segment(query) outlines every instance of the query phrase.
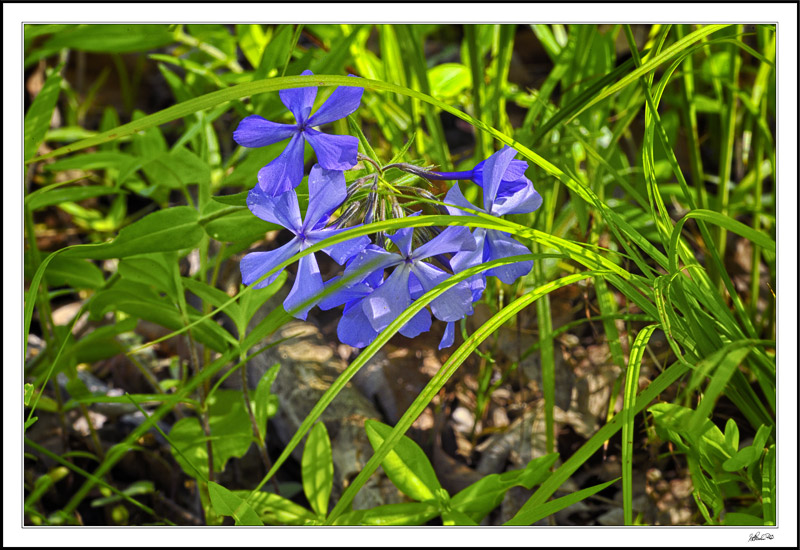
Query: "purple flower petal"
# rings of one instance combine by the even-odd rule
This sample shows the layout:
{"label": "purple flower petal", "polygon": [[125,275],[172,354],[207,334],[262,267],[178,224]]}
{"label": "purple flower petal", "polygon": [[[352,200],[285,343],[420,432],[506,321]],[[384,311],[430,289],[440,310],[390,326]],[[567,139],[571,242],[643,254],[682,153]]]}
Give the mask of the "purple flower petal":
{"label": "purple flower petal", "polygon": [[319,164],[324,168],[331,170],[346,170],[352,168],[357,163],[358,141],[357,137],[346,135],[336,135],[324,133],[308,128],[302,132],[302,134],[315,151]]}
{"label": "purple flower petal", "polygon": [[[343,286],[328,296],[322,299],[318,304],[321,310],[328,310],[343,304],[359,300],[366,296],[373,291],[373,287],[366,282],[361,282],[350,286]],[[337,276],[324,283],[324,288],[326,289],[340,281],[343,276]]]}
{"label": "purple flower petal", "polygon": [[491,212],[493,203],[496,197],[505,173],[517,151],[507,146],[488,158],[483,166],[484,208],[486,212]]}
{"label": "purple flower petal", "polygon": [[[307,121],[315,100],[317,92],[317,86],[296,88],[280,90],[279,93],[281,100],[284,104],[293,114],[297,122],[301,125]],[[314,74],[309,70],[301,72],[301,75],[310,75]]]}
{"label": "purple flower petal", "polygon": [[387,236],[397,247],[400,255],[404,258],[408,257],[411,253],[412,242],[414,229],[413,227],[405,227],[399,229],[392,235]]}
{"label": "purple flower petal", "polygon": [[233,138],[236,143],[242,146],[252,148],[270,145],[287,139],[298,133],[298,128],[294,125],[280,124],[269,121],[258,115],[250,115],[242,120],[233,134]]}
{"label": "purple flower petal", "polygon": [[[323,283],[319,268],[314,254],[309,254],[300,258],[298,268],[297,275],[293,286],[289,294],[284,302],[284,309],[288,312],[304,303],[308,300],[318,295],[323,289]],[[312,302],[293,314],[297,318],[306,320],[308,312],[317,304]]]}
{"label": "purple flower petal", "polygon": [[454,322],[447,322],[445,330],[443,336],[439,344],[438,349],[440,350],[452,346],[454,339],[455,330],[454,326]]}
{"label": "purple flower petal", "polygon": [[493,205],[492,214],[499,216],[510,214],[521,214],[533,212],[542,205],[543,200],[539,193],[534,189],[533,185],[529,180],[525,179],[526,184],[520,189],[512,194],[508,194],[504,196],[498,195],[495,200]]}
{"label": "purple flower petal", "polygon": [[361,302],[355,302],[352,306],[346,307],[337,328],[337,334],[340,341],[345,344],[358,348],[362,348],[370,344],[375,339],[378,334],[373,328],[367,316],[364,312],[361,306]]}
{"label": "purple flower petal", "polygon": [[[528,163],[525,161],[516,159],[511,161],[502,177],[502,181],[512,182],[524,177],[524,174],[528,167]],[[486,160],[484,160],[477,164],[473,170],[472,181],[482,187],[483,185],[483,173]]]}
{"label": "purple flower petal", "polygon": [[248,193],[247,202],[247,206],[254,215],[263,220],[286,228],[290,230],[295,234],[299,233],[302,225],[296,194],[293,192],[284,193],[276,197],[269,196],[259,189],[255,188]]}
{"label": "purple flower petal", "polygon": [[[274,250],[263,252],[252,252],[246,255],[240,262],[240,267],[243,284],[250,285],[279,264],[287,260],[300,251],[301,243],[297,238],[279,248]],[[258,284],[253,288],[264,288],[273,282],[283,270],[283,268]]]}
{"label": "purple flower petal", "polygon": [[292,137],[284,151],[276,158],[258,171],[258,181],[260,189],[271,196],[278,196],[298,186],[303,177],[304,167],[303,155],[304,151],[304,142],[302,135],[298,133]]}
{"label": "purple flower petal", "polygon": [[368,278],[378,270],[381,274],[387,268],[403,263],[403,258],[397,254],[388,252],[374,245],[370,245],[356,255],[347,266],[345,270],[345,275],[350,276],[358,273],[362,274],[358,280],[360,282]]}
{"label": "purple flower petal", "polygon": [[402,264],[391,273],[384,283],[362,301],[362,309],[368,318],[373,329],[379,331],[384,329],[406,309],[411,302],[408,286],[408,279],[410,272],[406,264]]}
{"label": "purple flower petal", "polygon": [[[457,321],[472,312],[472,292],[465,281],[461,281],[431,302],[430,306],[434,316],[443,321]],[[422,285],[426,292],[450,277],[451,275],[429,264],[422,262],[413,262],[411,269]]]}
{"label": "purple flower petal", "polygon": [[466,250],[474,250],[476,245],[468,227],[452,226],[447,228],[431,240],[417,248],[413,255],[414,259],[419,260],[442,254],[451,253],[455,253]]}
{"label": "purple flower petal", "polygon": [[475,215],[471,212],[463,209],[469,209],[482,212],[484,211],[480,208],[475,206],[465,198],[460,190],[458,183],[455,183],[449,190],[443,202],[447,203],[445,206],[449,214],[454,215]]}
{"label": "purple flower petal", "polygon": [[[530,250],[507,234],[499,231],[492,230],[488,230],[486,240],[488,244],[489,252],[489,257],[486,261],[504,258],[512,256],[531,254]],[[485,274],[495,276],[507,284],[512,284],[516,279],[529,273],[532,268],[533,262],[528,260],[490,269]]]}
{"label": "purple flower petal", "polygon": [[359,87],[340,86],[334,91],[317,111],[311,117],[308,121],[308,126],[318,126],[344,118],[356,111],[359,107],[363,92],[363,88]]}
{"label": "purple flower petal", "polygon": [[462,251],[454,255],[450,260],[450,264],[455,273],[463,271],[468,268],[476,266],[487,260],[486,255],[487,252],[485,243],[486,233],[486,228],[476,228],[472,235],[475,242],[475,249]]}
{"label": "purple flower petal", "polygon": [[399,330],[400,334],[409,338],[413,338],[429,330],[432,322],[430,314],[427,309],[423,309],[418,312]]}
{"label": "purple flower petal", "polygon": [[303,232],[307,232],[315,228],[321,220],[325,222],[332,212],[336,210],[346,198],[347,192],[345,178],[342,171],[324,169],[319,164],[315,164],[312,168],[308,178],[309,202],[304,221],[302,225]]}
{"label": "purple flower petal", "polygon": [[[329,256],[341,265],[360,252],[370,244],[370,239],[366,236],[359,236],[347,240],[343,242],[326,247],[322,249]],[[307,234],[307,242],[310,244],[316,244],[328,238],[343,232],[347,231],[352,228],[343,228],[341,229],[321,229],[313,231]]]}

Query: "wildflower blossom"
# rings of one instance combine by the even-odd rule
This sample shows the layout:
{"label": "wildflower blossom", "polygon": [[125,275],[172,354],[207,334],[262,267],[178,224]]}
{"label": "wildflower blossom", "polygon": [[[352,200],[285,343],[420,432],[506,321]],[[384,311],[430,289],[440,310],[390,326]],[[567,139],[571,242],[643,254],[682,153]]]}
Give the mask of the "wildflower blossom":
{"label": "wildflower blossom", "polygon": [[[358,138],[352,136],[325,134],[313,128],[343,118],[358,109],[364,88],[339,86],[313,115],[309,116],[317,93],[317,87],[307,87],[281,90],[279,94],[282,101],[294,116],[297,124],[280,124],[269,121],[258,115],[250,115],[242,120],[233,135],[235,142],[246,147],[261,147],[289,139],[287,146],[281,154],[258,172],[258,183],[261,190],[270,196],[277,196],[298,186],[303,177],[303,161],[304,143],[308,142],[315,151],[319,165],[328,170],[345,170],[353,167],[357,161]],[[301,75],[312,75],[311,71],[306,70]]]}
{"label": "wildflower blossom", "polygon": [[[398,252],[389,252],[376,246],[365,247],[348,265],[344,276],[369,266],[369,274],[382,273],[386,269],[395,267],[388,278],[359,300],[361,311],[370,325],[361,324],[359,339],[370,340],[373,334],[383,330],[417,298],[452,275],[423,260],[434,256],[474,249],[475,243],[467,228],[461,227],[449,227],[431,240],[411,251],[413,228],[401,228],[388,238],[396,245]],[[431,311],[436,318],[447,322],[458,320],[472,312],[472,292],[468,284],[462,280],[430,303]],[[426,308],[418,312],[399,332],[411,338],[430,329],[431,318]]]}
{"label": "wildflower blossom", "polygon": [[[483,209],[474,206],[464,197],[457,182],[450,189],[444,201],[447,205],[447,210],[454,215],[465,215],[470,213],[464,209],[479,211],[497,216],[532,212],[541,206],[542,198],[523,174],[519,172],[520,164],[512,165],[515,150],[509,147],[505,147],[482,163],[480,178],[483,189]],[[465,250],[458,253],[450,260],[451,267],[457,272],[473,266],[493,260],[519,255],[530,254],[529,250],[505,232],[477,227],[473,234],[477,248],[471,251]],[[499,267],[492,268],[479,277],[483,279],[487,275],[497,276],[503,283],[511,284],[519,277],[528,273],[533,265],[531,261],[522,261]],[[517,189],[513,193],[508,189]],[[477,289],[479,284],[473,282]],[[520,184],[522,180],[527,183]]]}
{"label": "wildflower blossom", "polygon": [[[346,195],[346,186],[343,172],[325,169],[316,164],[312,169],[308,179],[309,201],[304,220],[302,219],[296,194],[293,190],[272,198],[256,188],[249,193],[247,201],[248,207],[253,214],[266,221],[282,226],[294,233],[295,237],[288,243],[275,250],[264,252],[253,252],[244,257],[240,263],[240,267],[244,284],[251,284],[275,267],[301,251],[345,230],[324,227],[330,216],[344,200]],[[319,294],[324,287],[315,254],[309,254],[300,258],[295,282],[284,304],[288,311]],[[365,235],[322,249],[338,263],[342,264],[369,244],[369,240]],[[261,288],[271,283],[282,270],[280,270],[255,286]],[[313,304],[298,312],[294,315],[304,321]]]}

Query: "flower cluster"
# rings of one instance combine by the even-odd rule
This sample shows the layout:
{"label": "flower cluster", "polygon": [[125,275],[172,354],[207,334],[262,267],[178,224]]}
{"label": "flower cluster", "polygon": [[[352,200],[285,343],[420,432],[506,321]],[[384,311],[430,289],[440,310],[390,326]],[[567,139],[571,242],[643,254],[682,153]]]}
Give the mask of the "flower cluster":
{"label": "flower cluster", "polygon": [[[359,108],[363,87],[338,87],[313,115],[316,87],[280,90],[281,100],[297,121],[295,125],[275,123],[254,114],[243,119],[234,133],[234,140],[244,147],[259,147],[290,140],[282,153],[258,172],[258,184],[248,195],[247,206],[255,216],[283,227],[295,235],[291,241],[275,250],[249,253],[240,262],[243,283],[250,285],[302,250],[346,230],[345,225],[355,219],[366,224],[385,217],[387,209],[394,217],[414,216],[390,193],[378,193],[384,171],[393,167],[428,180],[470,181],[483,188],[483,209],[468,202],[455,182],[445,196],[443,211],[453,215],[474,215],[474,211],[496,216],[533,212],[543,201],[524,174],[528,163],[513,158],[517,152],[507,146],[466,172],[436,172],[403,162],[382,167],[372,159],[358,155],[358,139],[351,136],[329,135],[315,128],[347,116]],[[457,272],[494,260],[531,253],[527,248],[506,233],[490,229],[453,226],[445,228],[400,228],[390,235],[378,234],[373,241],[367,236],[356,237],[322,250],[345,269],[342,275],[324,282],[314,253],[300,258],[295,282],[283,306],[303,320],[313,306],[328,309],[345,306],[337,331],[340,341],[355,347],[365,347],[415,300]],[[453,344],[455,331],[454,323],[473,313],[473,304],[482,297],[488,275],[510,284],[531,270],[532,261],[520,261],[493,268],[453,285],[407,321],[399,333],[411,338],[429,330],[434,318],[447,323],[439,349]],[[304,145],[307,141],[318,158],[308,174],[308,207],[302,215],[295,190],[304,177]],[[347,185],[343,171],[354,168],[360,158],[379,170]],[[387,185],[392,192],[410,190],[425,198],[436,199],[424,189]],[[267,286],[280,274],[280,270],[256,285]],[[344,205],[343,212],[333,220],[334,213]],[[357,197],[366,193],[366,200],[359,201]],[[335,284],[337,288],[330,292],[324,291]]]}

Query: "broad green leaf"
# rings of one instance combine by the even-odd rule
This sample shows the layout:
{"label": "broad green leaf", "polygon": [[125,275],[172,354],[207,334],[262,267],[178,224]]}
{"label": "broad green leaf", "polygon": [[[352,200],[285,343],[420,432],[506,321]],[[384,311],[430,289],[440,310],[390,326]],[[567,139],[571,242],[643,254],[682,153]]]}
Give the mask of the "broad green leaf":
{"label": "broad green leaf", "polygon": [[553,500],[527,510],[523,513],[519,513],[510,520],[504,523],[504,525],[532,525],[538,521],[554,514],[601,491],[617,481],[619,479],[615,479],[592,487],[580,490],[568,495]]}
{"label": "broad green leaf", "polygon": [[122,229],[114,241],[97,245],[82,245],[64,249],[64,256],[97,259],[122,258],[144,253],[174,251],[195,247],[203,236],[203,230],[198,221],[198,214],[193,208],[186,206],[178,206],[151,213],[138,221]]}
{"label": "broad green leaf", "polygon": [[381,526],[413,526],[422,525],[440,514],[440,509],[438,503],[431,501],[425,502],[410,502],[396,503],[378,506],[365,510],[357,510],[341,516],[336,520],[335,525],[358,525]]}
{"label": "broad green leaf", "polygon": [[225,292],[204,282],[186,277],[182,277],[183,286],[204,301],[212,305],[216,308],[221,308],[234,322],[238,327],[241,323],[242,316],[240,306],[234,302],[231,302],[232,297]]}
{"label": "broad green leaf", "polygon": [[310,511],[287,499],[276,494],[260,491],[253,493],[249,491],[234,491],[233,494],[242,499],[246,500],[264,523],[271,525],[290,525],[299,526],[306,525],[315,520],[315,516]]}
{"label": "broad green leaf", "polygon": [[[232,458],[240,458],[246,453],[252,442],[252,428],[239,391],[218,389],[209,398],[209,426],[213,450],[214,468],[215,472],[223,472],[227,461]],[[194,417],[185,417],[176,422],[169,433],[170,439],[181,451],[183,455],[171,449],[176,460],[187,474],[194,477],[196,468],[203,476],[208,476],[208,459],[206,438],[198,419]],[[190,460],[194,468],[184,461]]]}
{"label": "broad green leaf", "polygon": [[319,518],[325,518],[327,514],[328,504],[333,484],[333,466],[331,445],[327,430],[323,422],[318,422],[308,435],[301,462],[303,490],[312,508]]}
{"label": "broad green leaf", "polygon": [[282,288],[288,277],[285,270],[276,279],[276,280],[266,287],[261,289],[252,289],[246,294],[240,298],[240,302],[243,312],[244,323],[250,323],[253,316],[259,308]]}
{"label": "broad green leaf", "polygon": [[45,278],[49,286],[53,287],[68,286],[77,289],[99,289],[105,282],[102,271],[95,265],[89,261],[76,258],[69,258],[62,256],[56,256],[51,262]]}
{"label": "broad green leaf", "polygon": [[62,66],[58,66],[48,77],[43,87],[32,103],[25,116],[24,123],[24,161],[30,160],[36,153],[43,141],[51,120],[60,91],[62,79],[60,73]]}
{"label": "broad green leaf", "polygon": [[724,470],[728,472],[734,472],[743,470],[756,461],[761,455],[762,451],[753,446],[749,446],[735,452],[732,457],[726,460],[722,465]]}
{"label": "broad green leaf", "polygon": [[67,158],[58,160],[45,166],[45,170],[49,172],[57,172],[75,170],[91,171],[94,170],[102,170],[111,168],[118,169],[123,165],[137,159],[133,155],[112,151],[101,151],[85,153]]}
{"label": "broad green leaf", "polygon": [[32,198],[27,202],[27,206],[33,211],[52,205],[58,205],[65,202],[72,201],[78,201],[103,196],[124,193],[121,190],[105,186],[82,186],[78,187],[74,187],[55,189],[51,191],[46,191]]}
{"label": "broad green leaf", "polygon": [[123,350],[123,346],[115,338],[120,334],[134,331],[138,323],[138,318],[130,317],[110,325],[100,327],[85,335],[73,344],[66,353],[74,357],[75,363],[91,363],[117,355]]}
{"label": "broad green leaf", "polygon": [[185,148],[181,147],[175,150],[158,154],[144,164],[142,168],[152,185],[163,185],[172,189],[184,187],[190,184],[208,185],[210,181],[210,168],[198,156]]}
{"label": "broad green leaf", "polygon": [[531,460],[524,469],[505,472],[501,474],[489,474],[458,493],[450,499],[450,507],[467,515],[475,522],[480,522],[484,517],[501,503],[505,494],[511,487],[520,486],[530,489],[535,485],[540,483],[550,475],[550,468],[558,458],[558,452]]}
{"label": "broad green leaf", "polygon": [[122,259],[118,266],[118,272],[122,278],[139,283],[152,286],[158,291],[166,293],[174,303],[178,302],[178,291],[175,287],[173,275],[173,271],[178,269],[177,260],[174,255],[168,259],[165,254],[148,254]]}
{"label": "broad green leaf", "polygon": [[454,99],[461,93],[470,87],[472,83],[470,71],[465,65],[458,63],[446,63],[436,66],[428,70],[428,77],[431,88],[431,95],[437,98],[445,101]]}
{"label": "broad green leaf", "polygon": [[[411,498],[420,502],[435,499],[435,493],[441,487],[431,463],[420,447],[408,437],[403,436],[393,450],[387,455],[382,464],[384,471],[395,486]],[[378,449],[391,432],[393,428],[374,420],[367,420],[365,425],[368,437],[374,449]]]}
{"label": "broad green leaf", "polygon": [[254,509],[244,500],[226,488],[214,482],[208,482],[209,497],[214,510],[219,514],[225,516],[230,516],[234,518],[236,525],[263,526],[263,523]]}
{"label": "broad green leaf", "polygon": [[[120,311],[160,325],[173,330],[181,329],[185,325],[177,306],[166,298],[162,299],[152,296],[152,292],[148,286],[131,282],[127,285],[118,284],[111,288],[100,292],[95,296],[90,305],[90,311],[96,319],[108,311]],[[211,320],[207,320],[192,328],[192,334],[195,340],[208,346],[217,351],[222,352],[227,349],[226,343],[237,344],[232,336],[220,326]],[[189,307],[189,318],[190,322],[200,314],[193,309]]]}
{"label": "broad green leaf", "polygon": [[[238,243],[246,241],[252,241],[258,238],[263,238],[265,232],[283,229],[279,226],[265,221],[255,216],[247,209],[241,209],[229,213],[203,224],[203,228],[208,236],[220,242],[231,242]],[[215,201],[209,201],[203,212],[204,217],[229,208]]]}
{"label": "broad green leaf", "polygon": [[244,191],[235,194],[227,195],[212,196],[213,200],[226,205],[233,206],[241,206],[246,207],[247,205],[246,201],[249,191]]}
{"label": "broad green leaf", "polygon": [[59,31],[42,46],[42,52],[53,52],[64,48],[85,51],[103,53],[123,53],[139,51],[145,51],[167,45],[173,41],[173,34],[166,25],[140,24],[91,24],[87,25],[79,25],[73,28]]}

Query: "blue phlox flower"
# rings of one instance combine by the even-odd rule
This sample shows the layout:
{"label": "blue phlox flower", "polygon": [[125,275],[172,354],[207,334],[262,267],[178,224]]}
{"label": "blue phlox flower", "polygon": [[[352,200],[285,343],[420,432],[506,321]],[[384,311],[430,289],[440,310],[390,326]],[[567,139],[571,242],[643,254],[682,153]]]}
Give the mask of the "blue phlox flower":
{"label": "blue phlox flower", "polygon": [[[500,215],[512,213],[525,213],[532,212],[540,206],[542,199],[533,187],[532,183],[524,174],[528,167],[528,162],[512,158],[517,152],[509,146],[505,147],[490,157],[477,164],[472,170],[457,172],[430,172],[426,175],[429,179],[448,180],[471,180],[480,187],[484,187],[486,167],[490,160],[495,159],[490,165],[496,162],[499,158],[504,160],[507,155],[512,157],[501,173],[493,199],[493,203],[503,211]],[[513,202],[505,204],[512,196]],[[497,171],[496,166],[493,171]]]}
{"label": "blue phlox flower", "polygon": [[[373,266],[367,262],[363,262],[358,264],[365,274],[358,278],[362,280],[353,284],[343,286],[319,302],[320,309],[327,310],[344,304],[344,311],[337,328],[337,334],[341,342],[357,348],[362,348],[370,344],[380,332],[374,329],[362,306],[362,301],[384,282],[383,269],[370,270]],[[431,321],[430,315],[427,310],[422,310],[401,328],[399,332],[408,337],[414,337],[430,329]],[[414,299],[425,292],[417,281],[416,286],[412,283],[410,287],[412,296],[416,295]],[[343,277],[337,276],[326,282],[325,287],[331,286],[339,282]],[[371,244],[364,250],[381,251],[380,247]],[[352,277],[356,271],[354,267],[349,274],[346,270],[345,276]]]}
{"label": "blue phlox flower", "polygon": [[[464,197],[457,182],[452,186],[444,201],[449,213],[455,215],[471,215],[467,208],[497,216],[532,212],[541,206],[542,198],[533,188],[532,184],[517,188],[516,192],[499,196],[498,194],[510,180],[503,179],[508,174],[515,151],[508,146],[486,160],[482,168],[483,200],[484,209],[474,206]],[[477,227],[473,233],[477,247],[471,251],[466,250],[458,253],[449,261],[456,272],[493,260],[519,255],[530,254],[528,249],[505,232]],[[479,296],[482,289],[476,278],[484,280],[487,275],[496,276],[505,283],[511,284],[519,277],[528,273],[532,267],[532,261],[523,261],[491,269],[471,279],[472,288]],[[516,168],[512,168],[512,177],[516,175]]]}
{"label": "blue phlox flower", "polygon": [[[381,332],[418,297],[449,277],[449,273],[423,260],[442,254],[450,254],[474,249],[475,243],[468,229],[463,227],[449,227],[432,239],[412,251],[413,228],[402,228],[388,238],[397,246],[398,252],[389,252],[378,247],[366,247],[349,263],[344,275],[368,266],[371,272],[394,268],[390,275],[373,291],[361,300],[361,308],[374,331]],[[431,302],[431,311],[436,318],[445,321],[455,321],[472,312],[472,293],[468,284],[462,281]],[[431,319],[427,309],[422,309],[400,330],[401,334],[411,337],[429,330]]]}
{"label": "blue phlox flower", "polygon": [[[328,170],[345,170],[353,167],[357,161],[358,139],[354,136],[325,134],[313,128],[347,117],[358,109],[363,92],[361,87],[339,86],[314,114],[310,115],[317,92],[317,87],[308,87],[280,90],[279,94],[282,101],[294,116],[297,124],[282,124],[269,121],[258,115],[250,115],[242,120],[233,135],[235,142],[246,147],[261,147],[289,139],[287,146],[280,155],[260,170],[258,174],[258,184],[261,190],[270,196],[277,196],[298,186],[303,177],[303,161],[304,143],[308,142],[315,151],[319,165]],[[306,70],[301,75],[312,75],[312,71]]]}
{"label": "blue phlox flower", "polygon": [[[330,216],[346,198],[346,185],[343,172],[325,169],[316,164],[312,169],[308,179],[309,201],[304,220],[302,219],[296,193],[292,190],[273,198],[256,188],[250,191],[247,200],[248,207],[253,214],[264,220],[282,226],[296,235],[290,242],[274,250],[263,252],[253,252],[245,256],[240,263],[243,284],[250,285],[276,266],[303,250],[345,230],[324,227]],[[295,282],[283,306],[288,311],[316,295],[324,288],[318,264],[314,254],[309,254],[300,258]],[[322,250],[341,265],[370,244],[367,236],[360,236]],[[258,284],[255,288],[262,288],[273,282],[282,269]],[[294,314],[304,321],[313,304]]]}

